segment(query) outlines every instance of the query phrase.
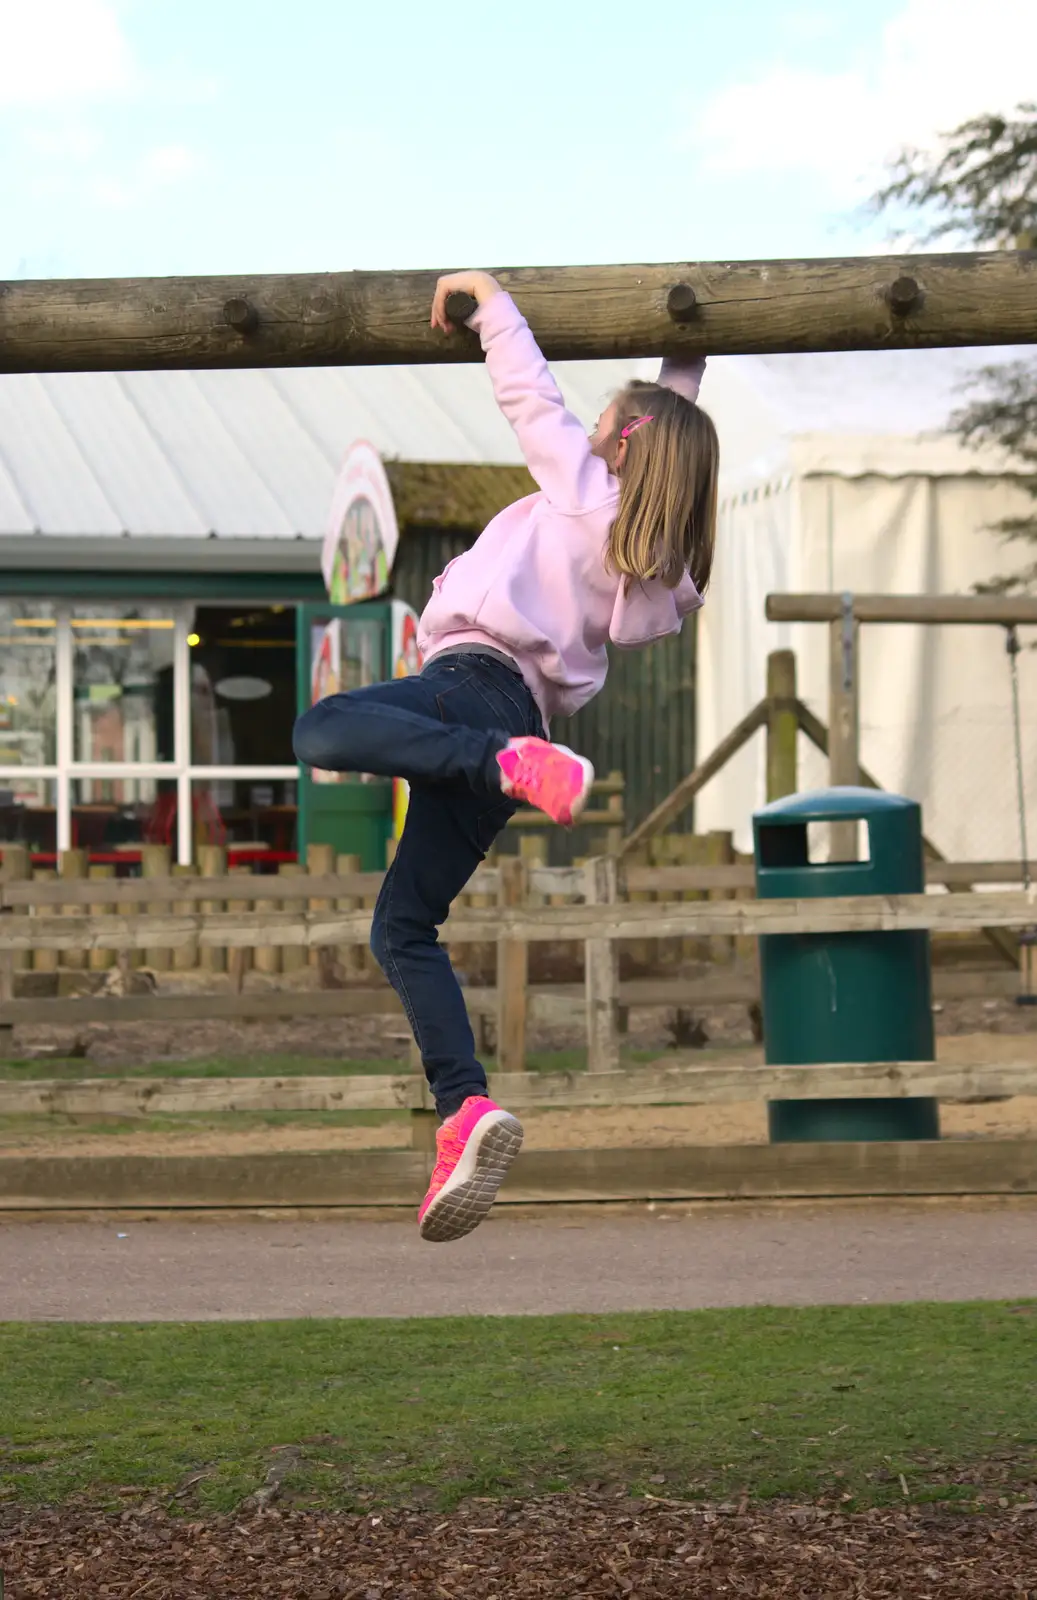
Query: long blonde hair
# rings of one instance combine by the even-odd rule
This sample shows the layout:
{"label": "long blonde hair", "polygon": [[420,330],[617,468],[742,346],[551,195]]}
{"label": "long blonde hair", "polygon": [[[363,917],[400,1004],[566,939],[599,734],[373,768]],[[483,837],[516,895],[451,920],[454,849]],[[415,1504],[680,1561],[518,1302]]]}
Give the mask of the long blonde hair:
{"label": "long blonde hair", "polygon": [[720,446],[712,419],[697,404],[658,384],[634,381],[616,398],[616,443],[623,428],[647,416],[653,419],[630,431],[621,472],[619,509],[609,532],[606,554],[607,566],[625,579],[628,590],[632,583],[658,577],[667,588],[676,588],[688,571],[701,595],[709,584],[715,541]]}

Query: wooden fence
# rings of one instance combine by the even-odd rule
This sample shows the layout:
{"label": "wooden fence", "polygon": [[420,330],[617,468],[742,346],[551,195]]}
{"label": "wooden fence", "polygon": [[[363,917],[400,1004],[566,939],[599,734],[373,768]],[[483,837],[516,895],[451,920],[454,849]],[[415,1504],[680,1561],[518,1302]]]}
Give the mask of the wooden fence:
{"label": "wooden fence", "polygon": [[[383,875],[348,872],[322,875],[197,877],[51,882],[8,880],[0,885],[0,1049],[11,1049],[11,1030],[17,1025],[394,1014],[400,1004],[366,954],[373,906]],[[591,1070],[606,1070],[615,1060],[626,1011],[632,1007],[697,1007],[727,1003],[752,1005],[760,994],[753,962],[701,964],[696,975],[622,978],[617,955],[625,942],[695,940],[701,950],[731,956],[737,946],[752,952],[758,932],[908,926],[948,931],[1029,925],[1037,909],[1028,893],[982,893],[983,884],[1019,881],[1020,863],[928,863],[928,881],[952,892],[897,900],[754,901],[751,865],[623,866],[602,857],[576,868],[545,869],[513,856],[479,870],[443,930],[450,947],[473,945],[495,953],[496,981],[465,988],[474,1018],[496,1017],[501,1070],[518,1072],[525,1062],[527,1021],[576,1021],[585,1016]],[[27,996],[16,964],[28,957],[70,964],[84,991],[113,977],[84,969],[142,954],[157,967],[157,992],[132,992],[132,983],[112,984],[115,993]],[[245,990],[243,955],[268,952],[325,962],[334,986],[317,990],[282,987]],[[935,973],[936,998],[1010,995],[1019,984],[1016,969],[955,970]],[[582,947],[584,982],[532,984],[529,978],[530,945]],[[219,993],[163,990],[163,974],[182,954],[231,969],[232,982]]]}
{"label": "wooden fence", "polygon": [[[1037,919],[1036,893],[982,888],[1019,878],[1019,863],[930,864],[930,882],[950,892],[808,901],[676,899],[677,894],[752,893],[745,866],[622,868],[610,857],[572,869],[530,868],[518,857],[478,873],[469,893],[491,903],[459,905],[443,930],[451,945],[492,944],[497,950],[497,987],[466,991],[473,1015],[497,1017],[499,1044],[492,1093],[513,1108],[730,1103],[785,1098],[933,1095],[940,1098],[1037,1093],[1037,1063],[1024,1060],[963,1068],[935,1062],[833,1064],[805,1067],[704,1063],[692,1053],[671,1054],[646,1066],[621,1065],[622,1011],[630,1005],[684,1005],[756,998],[756,975],[716,969],[704,978],[620,981],[617,955],[622,941],[641,939],[753,940],[762,933],[1007,929],[1029,926]],[[367,942],[377,875],[343,874],[318,877],[3,884],[0,893],[0,1027],[9,1034],[18,1023],[375,1014],[397,1009],[392,991],[359,978],[344,989],[289,993],[283,990],[30,1000],[12,997],[13,959],[26,950],[88,959],[99,951],[209,949],[358,952]],[[341,1075],[286,1079],[25,1081],[0,1085],[0,1114],[57,1113],[86,1116],[247,1111],[410,1111],[413,1150],[208,1157],[0,1157],[0,1209],[410,1204],[429,1168],[435,1124],[424,1079],[413,1072],[383,1077]],[[507,1196],[510,1201],[697,1198],[780,1195],[1037,1193],[1037,1139],[906,1144],[850,1144],[553,1152],[523,1154]],[[527,1020],[552,1014],[585,1020],[587,1072],[524,1072]],[[583,985],[530,986],[529,947],[560,940],[580,941],[585,950]],[[1017,973],[973,973],[973,993],[1006,993]],[[947,972],[942,992],[960,996],[970,988],[967,974]],[[210,910],[233,898],[267,909]],[[671,898],[646,904],[626,896],[659,892]]]}

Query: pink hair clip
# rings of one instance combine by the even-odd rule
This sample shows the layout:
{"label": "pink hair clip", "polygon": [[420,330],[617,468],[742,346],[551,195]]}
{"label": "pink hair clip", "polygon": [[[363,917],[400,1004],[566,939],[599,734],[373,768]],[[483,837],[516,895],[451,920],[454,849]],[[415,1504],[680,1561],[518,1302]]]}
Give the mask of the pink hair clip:
{"label": "pink hair clip", "polygon": [[636,419],[621,430],[620,439],[627,439],[631,433],[645,424],[654,420],[653,415],[646,415]]}

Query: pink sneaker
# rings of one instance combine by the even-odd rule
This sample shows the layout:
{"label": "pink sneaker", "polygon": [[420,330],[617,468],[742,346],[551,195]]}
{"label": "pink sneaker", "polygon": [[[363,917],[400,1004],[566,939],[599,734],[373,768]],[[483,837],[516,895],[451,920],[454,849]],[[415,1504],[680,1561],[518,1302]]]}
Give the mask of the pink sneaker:
{"label": "pink sneaker", "polygon": [[506,795],[529,803],[544,812],[557,823],[571,825],[585,806],[595,776],[592,764],[566,747],[532,737],[513,738],[496,757],[501,770],[501,788]]}
{"label": "pink sneaker", "polygon": [[446,1119],[436,1133],[438,1156],[427,1195],[418,1214],[420,1236],[431,1242],[451,1242],[472,1232],[490,1210],[513,1159],[522,1145],[523,1129],[518,1120],[485,1097],[469,1097],[458,1112]]}

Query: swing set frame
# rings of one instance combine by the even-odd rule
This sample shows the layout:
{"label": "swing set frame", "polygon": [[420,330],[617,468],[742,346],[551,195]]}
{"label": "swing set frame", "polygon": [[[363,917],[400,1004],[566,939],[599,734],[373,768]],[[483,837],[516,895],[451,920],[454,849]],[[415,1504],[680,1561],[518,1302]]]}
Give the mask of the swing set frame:
{"label": "swing set frame", "polygon": [[[1037,626],[1037,598],[1022,596],[988,596],[860,595],[841,593],[770,594],[764,611],[768,622],[826,623],[829,630],[829,775],[833,787],[860,784],[860,628],[862,624],[985,625],[1004,628],[1009,662],[1018,825],[1024,889],[1031,889],[1032,871],[1029,857],[1018,657],[1024,647],[1019,640],[1018,627]],[[1020,968],[1020,984],[1017,1005],[1037,1006],[1034,959],[1037,948],[1037,925],[1021,929],[1015,938],[1001,930],[985,930],[989,939]],[[843,859],[854,859],[857,845],[856,824],[832,824],[832,846]]]}

